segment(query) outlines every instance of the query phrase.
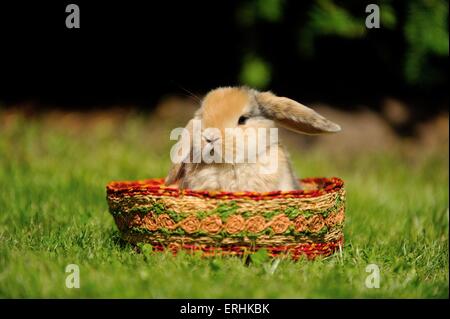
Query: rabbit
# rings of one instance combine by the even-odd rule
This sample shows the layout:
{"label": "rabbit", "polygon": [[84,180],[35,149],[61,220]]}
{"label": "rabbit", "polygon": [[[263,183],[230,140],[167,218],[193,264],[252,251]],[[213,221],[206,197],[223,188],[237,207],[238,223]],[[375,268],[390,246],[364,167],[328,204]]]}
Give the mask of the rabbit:
{"label": "rabbit", "polygon": [[[289,98],[277,96],[270,91],[262,92],[246,87],[220,87],[209,92],[201,102],[200,107],[186,126],[189,133],[189,140],[193,140],[194,119],[201,123],[201,146],[210,148],[214,155],[214,147],[220,144],[219,150],[231,151],[233,155],[238,151],[237,144],[231,145],[224,143],[225,128],[239,128],[245,129],[250,128],[268,130],[279,125],[299,133],[312,134],[336,133],[341,130],[340,126],[328,120],[313,110]],[[165,180],[165,185],[173,185],[181,189],[237,192],[242,191],[260,192],[296,190],[300,188],[298,180],[292,169],[287,152],[279,142],[275,140],[266,146],[271,147],[276,151],[267,155],[264,162],[258,158],[255,162],[212,162],[208,163],[203,160],[192,162],[192,158],[200,151],[191,147],[187,156],[191,160],[173,164]],[[209,128],[217,128],[214,134],[207,133]],[[245,151],[248,144],[248,139],[246,144],[239,149]],[[267,168],[275,163],[276,170]],[[266,173],[260,173],[265,169]]]}

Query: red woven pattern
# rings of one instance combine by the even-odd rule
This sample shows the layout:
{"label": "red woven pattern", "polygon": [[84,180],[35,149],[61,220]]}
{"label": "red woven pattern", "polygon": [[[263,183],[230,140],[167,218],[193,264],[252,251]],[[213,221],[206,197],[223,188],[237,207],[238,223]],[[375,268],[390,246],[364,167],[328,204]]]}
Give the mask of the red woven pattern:
{"label": "red woven pattern", "polygon": [[[300,180],[301,184],[305,186],[302,190],[281,191],[261,192],[230,192],[216,191],[182,190],[175,188],[164,186],[164,179],[159,178],[155,179],[150,179],[139,181],[130,181],[112,182],[107,185],[107,195],[131,195],[136,194],[162,196],[162,195],[175,197],[184,196],[193,196],[203,198],[230,199],[235,199],[240,198],[256,200],[263,200],[277,198],[311,198],[338,191],[343,187],[344,183],[340,178],[333,177],[331,178],[308,178]],[[308,184],[316,185],[315,189],[308,190]]]}
{"label": "red woven pattern", "polygon": [[195,244],[175,245],[166,246],[159,244],[154,244],[153,247],[154,251],[162,252],[168,249],[175,255],[181,250],[190,253],[201,251],[203,257],[224,256],[240,256],[253,253],[259,249],[263,248],[267,250],[269,256],[273,257],[288,256],[297,261],[302,255],[307,257],[309,259],[313,259],[318,256],[329,256],[341,247],[342,249],[343,242],[343,238],[338,239],[340,240],[324,243],[303,243],[293,246],[257,246],[251,248],[247,246],[238,245],[224,246],[219,247],[215,246],[199,245]]}

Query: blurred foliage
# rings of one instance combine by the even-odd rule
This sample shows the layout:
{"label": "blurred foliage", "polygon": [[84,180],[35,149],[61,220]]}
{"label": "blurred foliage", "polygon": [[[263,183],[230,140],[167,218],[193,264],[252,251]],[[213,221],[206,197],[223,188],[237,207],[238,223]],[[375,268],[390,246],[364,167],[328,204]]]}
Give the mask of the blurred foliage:
{"label": "blurred foliage", "polygon": [[256,87],[261,88],[267,87],[270,82],[271,74],[271,69],[269,64],[265,60],[260,57],[256,56],[249,55],[244,58],[243,65],[240,76],[240,81],[252,87]]}
{"label": "blurred foliage", "polygon": [[[435,57],[443,57],[448,56],[449,45],[448,36],[448,3],[444,0],[416,0],[406,1],[400,5],[392,0],[377,1],[380,8],[380,23],[382,29],[386,29],[398,35],[400,41],[405,43],[403,55],[398,63],[402,63],[403,73],[403,81],[411,85],[427,85],[442,76],[445,71],[430,67],[430,61]],[[306,14],[306,22],[301,19],[297,19],[299,57],[313,58],[316,49],[316,40],[329,36],[357,41],[368,41],[371,32],[376,32],[376,29],[366,29],[365,20],[368,15],[361,4],[356,1],[337,2],[332,0],[316,0],[311,3]],[[250,35],[255,34],[256,26],[266,23],[284,24],[288,5],[284,0],[249,0],[241,2],[237,10],[237,21]],[[265,88],[270,85],[271,67],[271,61],[262,57],[258,49],[258,43],[251,43],[247,49],[251,51],[242,60],[241,82],[260,88]],[[354,10],[356,7],[363,10]]]}
{"label": "blurred foliage", "polygon": [[449,48],[448,25],[448,2],[441,0],[417,0],[410,2],[409,9],[404,29],[405,38],[408,43],[408,48],[405,59],[405,77],[410,83],[415,83],[424,78],[429,81],[426,77],[431,75],[426,72],[429,68],[429,61],[428,57],[433,55],[444,56],[448,56]]}
{"label": "blurred foliage", "polygon": [[[241,27],[250,28],[260,21],[270,23],[277,23],[282,22],[285,2],[284,0],[255,0],[251,1],[241,2],[241,5],[237,9],[237,20]],[[255,88],[266,88],[269,86],[272,74],[271,65],[269,62],[250,48],[251,52],[246,54],[242,60],[242,65],[239,78],[241,82]]]}
{"label": "blurred foliage", "polygon": [[279,22],[282,18],[283,14],[284,0],[256,0],[254,1],[242,2],[240,8],[239,6],[237,10],[238,22],[243,26],[249,26],[253,24],[258,20],[261,20],[271,22]]}
{"label": "blurred foliage", "polygon": [[365,16],[353,17],[350,12],[343,8],[336,5],[330,0],[318,0],[311,8],[310,12],[308,12],[309,19],[305,27],[301,32],[300,47],[306,53],[312,55],[314,48],[314,39],[319,36],[326,35],[336,35],[347,38],[358,38],[363,36],[366,31],[364,20]]}

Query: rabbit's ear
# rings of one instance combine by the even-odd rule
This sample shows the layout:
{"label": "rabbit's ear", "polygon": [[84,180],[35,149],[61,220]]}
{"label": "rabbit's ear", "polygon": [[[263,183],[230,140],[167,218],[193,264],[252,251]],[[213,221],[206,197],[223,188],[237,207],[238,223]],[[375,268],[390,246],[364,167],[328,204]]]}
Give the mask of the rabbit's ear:
{"label": "rabbit's ear", "polygon": [[273,120],[283,126],[291,130],[307,134],[319,134],[339,132],[341,130],[340,126],[328,120],[313,110],[291,99],[284,97],[279,97],[270,92],[258,92],[256,95],[256,99],[262,111],[263,115]]}
{"label": "rabbit's ear", "polygon": [[178,181],[184,177],[185,173],[185,163],[176,163],[178,164],[173,164],[170,169],[168,175],[165,180],[165,185],[171,185],[177,183],[177,181]]}
{"label": "rabbit's ear", "polygon": [[[185,159],[186,159],[191,156],[192,150],[192,140],[191,141],[191,147],[190,151],[186,156],[182,162],[178,163],[174,163],[169,170],[168,174],[165,180],[165,184],[168,185],[174,184],[176,183],[183,178],[184,178],[186,171],[185,173],[186,168]],[[185,129],[189,130],[189,136],[191,140],[192,138],[193,130],[193,120],[190,120],[186,126]]]}

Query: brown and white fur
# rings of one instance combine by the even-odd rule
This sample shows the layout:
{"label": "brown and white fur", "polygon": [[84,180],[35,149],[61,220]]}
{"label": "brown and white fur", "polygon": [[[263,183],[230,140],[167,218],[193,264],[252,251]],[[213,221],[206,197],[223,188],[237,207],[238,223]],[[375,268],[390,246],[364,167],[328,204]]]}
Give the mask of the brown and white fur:
{"label": "brown and white fur", "polygon": [[[260,92],[244,87],[225,87],[210,91],[204,98],[199,109],[186,127],[191,132],[194,119],[200,120],[202,125],[202,147],[208,144],[221,143],[222,149],[228,149],[235,154],[237,146],[223,144],[225,128],[241,127],[243,129],[250,127],[257,129],[262,128],[268,130],[277,124],[294,131],[309,134],[317,134],[332,133],[340,131],[340,126],[328,120],[313,110],[291,99],[284,97],[279,97],[270,92]],[[278,158],[271,158],[267,161],[256,161],[256,163],[199,163],[185,163],[173,164],[165,181],[166,185],[176,185],[182,189],[237,191],[252,191],[261,192],[277,190],[288,190],[299,189],[298,181],[292,169],[287,153],[277,141],[273,146],[278,148],[276,153]],[[277,160],[277,171],[269,173],[261,174],[261,168],[271,165]],[[207,128],[218,128],[222,134],[215,136],[207,135]]]}

